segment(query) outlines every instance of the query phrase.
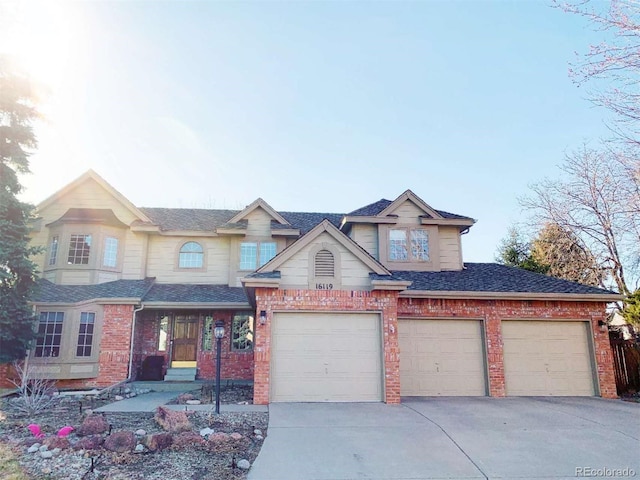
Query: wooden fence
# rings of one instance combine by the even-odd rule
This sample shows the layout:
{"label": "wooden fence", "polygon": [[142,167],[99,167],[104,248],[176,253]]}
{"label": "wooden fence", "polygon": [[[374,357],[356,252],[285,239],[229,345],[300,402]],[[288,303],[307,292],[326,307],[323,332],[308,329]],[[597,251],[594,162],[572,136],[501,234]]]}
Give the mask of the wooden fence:
{"label": "wooden fence", "polygon": [[630,340],[616,339],[612,338],[610,340],[613,353],[616,385],[618,395],[640,391],[640,344],[634,339]]}

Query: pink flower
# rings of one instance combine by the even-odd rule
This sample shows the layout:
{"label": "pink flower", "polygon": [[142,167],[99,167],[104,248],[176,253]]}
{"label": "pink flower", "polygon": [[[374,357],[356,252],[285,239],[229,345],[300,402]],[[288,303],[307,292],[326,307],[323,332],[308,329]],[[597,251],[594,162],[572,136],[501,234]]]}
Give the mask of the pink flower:
{"label": "pink flower", "polygon": [[60,429],[57,434],[59,438],[60,437],[64,437],[68,435],[74,430],[74,428],[70,426],[65,426]]}
{"label": "pink flower", "polygon": [[33,435],[37,438],[41,438],[45,436],[44,435],[41,431],[40,426],[36,424],[31,424],[27,427]]}

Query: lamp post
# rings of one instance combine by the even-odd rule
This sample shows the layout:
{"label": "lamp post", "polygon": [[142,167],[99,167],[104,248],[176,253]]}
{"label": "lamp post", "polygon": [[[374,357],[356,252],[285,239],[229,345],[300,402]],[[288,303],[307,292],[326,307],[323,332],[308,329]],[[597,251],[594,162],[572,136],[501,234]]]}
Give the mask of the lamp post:
{"label": "lamp post", "polygon": [[220,413],[220,387],[221,365],[221,341],[224,336],[225,331],[224,326],[224,322],[221,320],[217,320],[215,323],[214,334],[216,341],[217,356],[216,357],[216,396],[215,413],[218,414]]}

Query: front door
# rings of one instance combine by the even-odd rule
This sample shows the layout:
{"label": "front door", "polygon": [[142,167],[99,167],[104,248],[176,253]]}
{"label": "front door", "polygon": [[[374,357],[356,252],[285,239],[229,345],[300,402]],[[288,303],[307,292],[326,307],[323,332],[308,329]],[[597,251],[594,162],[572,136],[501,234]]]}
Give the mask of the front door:
{"label": "front door", "polygon": [[197,357],[198,328],[199,324],[199,319],[197,314],[189,315],[176,315],[174,319],[173,341],[172,354],[172,361],[177,362],[195,362]]}

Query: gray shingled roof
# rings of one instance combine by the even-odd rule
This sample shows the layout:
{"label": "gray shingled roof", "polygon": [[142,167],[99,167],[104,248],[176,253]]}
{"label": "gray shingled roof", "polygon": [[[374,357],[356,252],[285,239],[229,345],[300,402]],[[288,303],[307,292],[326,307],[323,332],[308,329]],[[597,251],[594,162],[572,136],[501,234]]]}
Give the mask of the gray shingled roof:
{"label": "gray shingled roof", "polygon": [[[232,224],[228,221],[240,212],[236,210],[190,209],[168,208],[141,208],[140,210],[151,219],[154,224],[159,225],[161,230],[165,231],[180,230],[205,231],[214,231],[217,227],[230,228],[245,228],[246,224],[242,222]],[[298,212],[278,212],[291,224],[291,228],[301,229],[301,233],[306,233],[319,223],[325,218],[338,227],[344,214],[332,213]]]}
{"label": "gray shingled roof", "polygon": [[[353,216],[375,216],[377,215],[391,204],[392,200],[382,199],[378,201],[360,208],[349,213],[346,215]],[[469,217],[455,214],[440,210],[433,209],[444,218],[451,219],[472,219]]]}
{"label": "gray shingled roof", "polygon": [[186,284],[154,284],[143,300],[145,302],[163,302],[172,303],[176,302],[191,303],[248,303],[248,300],[242,287],[231,287],[224,285]]}
{"label": "gray shingled roof", "polygon": [[39,280],[36,286],[32,301],[36,303],[76,303],[99,298],[125,298],[138,299],[142,298],[152,285],[154,281],[153,277],[142,280],[121,280],[92,285],[61,285],[55,284],[47,280]]}
{"label": "gray shingled roof", "polygon": [[512,293],[548,293],[606,295],[615,294],[615,292],[555,278],[521,269],[493,263],[465,263],[465,269],[461,271],[423,272],[407,271],[392,271],[392,277],[374,274],[370,274],[371,279],[390,280],[400,280],[413,282],[407,290],[436,291],[456,291],[479,292]]}

